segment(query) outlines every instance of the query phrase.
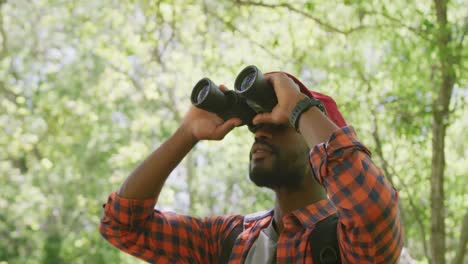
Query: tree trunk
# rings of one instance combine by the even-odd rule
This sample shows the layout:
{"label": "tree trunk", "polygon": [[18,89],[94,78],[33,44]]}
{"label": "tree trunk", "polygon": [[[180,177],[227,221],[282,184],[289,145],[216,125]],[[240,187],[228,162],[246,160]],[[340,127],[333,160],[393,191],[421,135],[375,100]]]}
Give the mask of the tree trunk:
{"label": "tree trunk", "polygon": [[446,127],[445,127],[442,115],[434,113],[432,155],[431,195],[431,249],[433,262],[436,263],[445,264],[445,225],[444,221],[445,217],[444,202],[443,178],[445,165],[444,142]]}
{"label": "tree trunk", "polygon": [[447,2],[444,0],[434,0],[435,11],[437,18],[437,28],[436,37],[438,52],[440,75],[438,76],[440,79],[438,91],[433,107],[433,118],[432,131],[433,135],[432,142],[432,162],[431,185],[431,250],[433,262],[439,264],[445,264],[445,254],[446,250],[445,233],[444,182],[445,156],[445,141],[446,131],[449,121],[449,106],[453,87],[456,78],[454,69],[455,59],[453,52],[449,45],[451,40],[449,24],[447,22]]}

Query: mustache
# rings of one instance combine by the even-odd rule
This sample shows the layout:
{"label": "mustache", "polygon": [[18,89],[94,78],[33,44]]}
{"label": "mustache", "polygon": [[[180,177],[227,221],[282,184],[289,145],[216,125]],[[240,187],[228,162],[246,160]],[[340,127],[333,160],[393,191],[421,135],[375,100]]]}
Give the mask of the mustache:
{"label": "mustache", "polygon": [[254,144],[260,144],[268,146],[272,151],[275,154],[279,153],[279,148],[265,140],[266,139],[260,138],[255,138]]}

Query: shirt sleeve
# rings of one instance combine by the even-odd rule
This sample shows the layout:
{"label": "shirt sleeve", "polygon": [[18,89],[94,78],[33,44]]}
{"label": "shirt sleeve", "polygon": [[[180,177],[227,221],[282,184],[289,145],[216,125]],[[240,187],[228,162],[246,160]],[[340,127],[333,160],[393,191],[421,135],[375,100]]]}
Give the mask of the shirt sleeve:
{"label": "shirt sleeve", "polygon": [[396,263],[402,250],[404,237],[403,231],[397,211],[398,197],[397,192],[385,178],[380,169],[371,160],[370,151],[361,143],[357,140],[353,127],[344,127],[335,131],[331,136],[328,142],[316,145],[310,154],[310,161],[315,177],[326,189],[329,197],[336,207],[340,222],[338,229],[338,234],[342,258],[347,263]]}
{"label": "shirt sleeve", "polygon": [[182,215],[174,213],[161,212],[154,209],[154,199],[143,200],[125,199],[114,192],[109,197],[108,201],[104,206],[104,215],[101,221],[99,229],[101,235],[113,245],[125,252],[151,263],[216,263],[220,253],[221,243],[230,230],[242,222],[242,216],[233,216],[201,218]]}

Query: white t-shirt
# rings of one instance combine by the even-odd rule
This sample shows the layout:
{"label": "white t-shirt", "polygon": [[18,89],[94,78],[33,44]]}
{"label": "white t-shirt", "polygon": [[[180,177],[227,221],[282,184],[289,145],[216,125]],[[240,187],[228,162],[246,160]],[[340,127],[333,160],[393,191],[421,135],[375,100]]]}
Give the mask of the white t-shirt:
{"label": "white t-shirt", "polygon": [[273,225],[271,220],[267,228],[263,229],[260,233],[258,237],[250,249],[246,258],[245,264],[272,264],[276,263],[276,252],[278,239],[278,235]]}

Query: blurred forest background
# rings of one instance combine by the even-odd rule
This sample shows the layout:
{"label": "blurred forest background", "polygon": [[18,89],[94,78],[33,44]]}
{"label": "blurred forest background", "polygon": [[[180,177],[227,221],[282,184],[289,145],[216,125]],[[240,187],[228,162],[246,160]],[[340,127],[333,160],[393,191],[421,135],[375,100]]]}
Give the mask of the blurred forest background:
{"label": "blurred forest background", "polygon": [[[108,194],[117,189],[134,167],[175,131],[190,104],[189,95],[194,84],[204,76],[232,88],[237,73],[247,65],[255,64],[263,71],[284,70],[295,75],[311,88],[334,97],[349,124],[354,126],[360,138],[373,152],[373,158],[398,190],[401,201],[400,210],[406,230],[406,247],[415,263],[450,264],[468,263],[466,255],[468,235],[468,132],[468,78],[468,0],[375,0],[297,0],[293,1],[253,0],[100,0],[0,0],[0,263],[142,263],[118,251],[100,237],[97,228]],[[272,207],[273,193],[256,187],[247,178],[248,153],[253,140],[246,127],[236,129],[221,142],[200,142],[170,177],[160,199],[159,209],[202,216],[235,213],[249,213]]]}

